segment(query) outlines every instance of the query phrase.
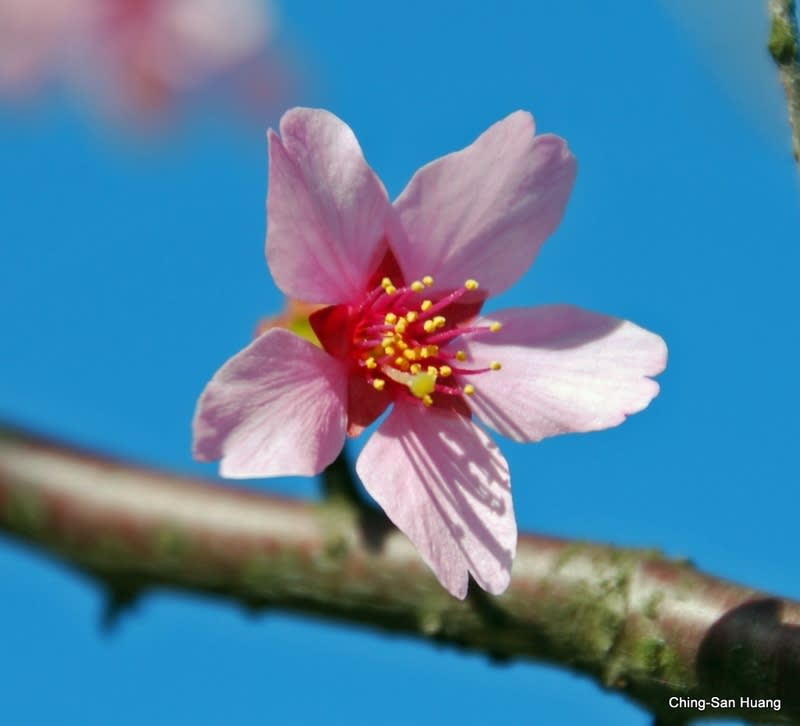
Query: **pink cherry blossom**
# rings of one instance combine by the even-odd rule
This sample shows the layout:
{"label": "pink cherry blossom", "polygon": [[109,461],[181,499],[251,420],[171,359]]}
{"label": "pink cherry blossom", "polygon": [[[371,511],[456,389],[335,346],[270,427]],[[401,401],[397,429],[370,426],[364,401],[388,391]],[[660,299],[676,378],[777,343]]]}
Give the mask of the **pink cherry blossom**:
{"label": "pink cherry blossom", "polygon": [[614,426],[646,407],[659,390],[653,377],[666,367],[666,346],[660,337],[628,322],[563,305],[480,314],[485,299],[510,287],[527,269],[564,214],[577,166],[563,139],[547,134],[535,136],[533,117],[518,111],[492,126],[467,148],[431,162],[418,171],[394,204],[366,160],[350,127],[325,110],[293,109],[282,118],[279,134],[269,131],[270,166],[266,255],[274,279],[287,296],[326,306],[310,315],[321,348],[282,329],[269,330],[220,368],[200,397],[194,422],[194,453],[201,460],[221,459],[221,473],[229,478],[318,473],[339,454],[347,434],[356,435],[390,410],[357,459],[356,470],[366,489],[410,540],[447,590],[460,599],[467,594],[469,574],[489,593],[502,593],[509,583],[517,536],[507,461],[477,421],[517,441],[536,441],[559,433],[592,431]]}
{"label": "pink cherry blossom", "polygon": [[7,94],[11,92],[21,93],[50,79],[75,51],[75,43],[79,45],[91,20],[92,8],[87,0],[0,0],[0,92]]}
{"label": "pink cherry blossom", "polygon": [[263,0],[0,0],[0,91],[31,91],[51,81],[65,82],[89,94],[106,107],[146,114],[165,108],[178,98],[194,91],[258,58],[271,34],[270,20]]}

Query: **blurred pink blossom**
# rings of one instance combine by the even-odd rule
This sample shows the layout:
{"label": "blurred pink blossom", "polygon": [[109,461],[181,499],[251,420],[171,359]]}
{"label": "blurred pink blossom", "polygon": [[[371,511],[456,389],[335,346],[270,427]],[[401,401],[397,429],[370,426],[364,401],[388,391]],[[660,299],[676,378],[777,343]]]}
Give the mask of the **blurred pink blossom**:
{"label": "blurred pink blossom", "polygon": [[53,81],[79,88],[108,110],[145,116],[167,109],[176,101],[224,79],[253,92],[269,96],[280,84],[280,79],[271,77],[269,69],[264,67],[265,51],[273,30],[272,17],[264,0],[0,0],[0,93],[28,94]]}
{"label": "blurred pink blossom", "polygon": [[564,140],[550,134],[535,136],[531,114],[516,112],[491,127],[469,146],[420,168],[394,205],[366,160],[350,127],[324,110],[294,109],[283,115],[279,135],[270,130],[267,260],[276,283],[289,297],[327,306],[309,315],[319,347],[283,328],[269,329],[217,371],[199,400],[194,422],[194,454],[201,460],[220,459],[223,477],[315,475],[335,459],[348,435],[356,435],[392,408],[359,457],[355,468],[368,491],[412,542],[449,592],[462,599],[467,593],[469,572],[484,590],[498,594],[508,587],[517,537],[507,461],[475,418],[516,441],[535,441],[561,433],[593,431],[621,424],[627,415],[644,409],[660,389],[652,379],[666,366],[666,346],[660,337],[631,323],[565,305],[508,310],[484,317],[479,313],[487,297],[507,290],[524,274],[563,215],[577,168]]}

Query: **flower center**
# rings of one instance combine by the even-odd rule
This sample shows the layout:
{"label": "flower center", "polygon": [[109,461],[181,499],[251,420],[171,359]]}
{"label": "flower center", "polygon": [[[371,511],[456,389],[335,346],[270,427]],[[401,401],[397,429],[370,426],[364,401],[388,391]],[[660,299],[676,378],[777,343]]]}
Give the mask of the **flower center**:
{"label": "flower center", "polygon": [[502,369],[499,361],[491,361],[487,367],[474,368],[462,365],[468,361],[467,353],[461,349],[451,350],[456,339],[500,330],[501,324],[497,322],[473,327],[459,318],[458,302],[468,291],[475,291],[480,286],[476,280],[467,280],[462,287],[434,301],[423,293],[433,285],[433,278],[427,276],[404,287],[397,288],[389,277],[384,277],[376,287],[367,293],[363,302],[353,313],[356,321],[352,330],[350,358],[364,374],[368,383],[376,390],[419,400],[427,407],[438,403],[447,404],[447,399],[437,400],[441,397],[460,397],[474,394],[476,386],[465,381],[468,377]]}

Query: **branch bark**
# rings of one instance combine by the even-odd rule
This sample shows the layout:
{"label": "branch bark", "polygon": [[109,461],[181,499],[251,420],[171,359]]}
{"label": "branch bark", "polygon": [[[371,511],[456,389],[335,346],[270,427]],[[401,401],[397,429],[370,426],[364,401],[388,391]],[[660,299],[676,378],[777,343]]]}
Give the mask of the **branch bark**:
{"label": "branch bark", "polygon": [[[333,496],[320,503],[305,503],[167,474],[78,451],[11,428],[0,428],[0,530],[95,578],[109,593],[109,619],[142,593],[161,587],[222,598],[254,611],[275,608],[354,623],[484,653],[496,661],[523,658],[542,660],[588,675],[605,688],[620,692],[649,710],[660,724],[679,724],[723,714],[753,722],[800,723],[800,605],[701,573],[686,561],[670,561],[656,551],[631,549],[531,535],[521,536],[510,590],[493,598],[474,587],[463,603],[446,594],[420,560],[409,542],[379,513],[354,504],[349,496]],[[670,707],[670,698],[708,700],[706,709]],[[743,705],[742,698],[780,700],[780,709]],[[711,698],[732,700],[721,711],[711,708]]]}
{"label": "branch bark", "polygon": [[800,39],[796,17],[794,0],[768,0],[768,7],[771,19],[771,26],[768,49],[778,67],[787,100],[793,152],[795,160],[800,164]]}

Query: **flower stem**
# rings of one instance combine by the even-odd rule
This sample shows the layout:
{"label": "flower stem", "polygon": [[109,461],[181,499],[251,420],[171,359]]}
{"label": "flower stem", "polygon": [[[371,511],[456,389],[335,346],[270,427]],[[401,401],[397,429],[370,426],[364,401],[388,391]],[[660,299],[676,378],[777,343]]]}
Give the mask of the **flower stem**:
{"label": "flower stem", "polygon": [[349,505],[360,511],[373,512],[377,510],[368,502],[358,485],[347,455],[347,451],[345,446],[336,458],[321,474],[322,493],[326,502],[341,502],[345,505]]}

